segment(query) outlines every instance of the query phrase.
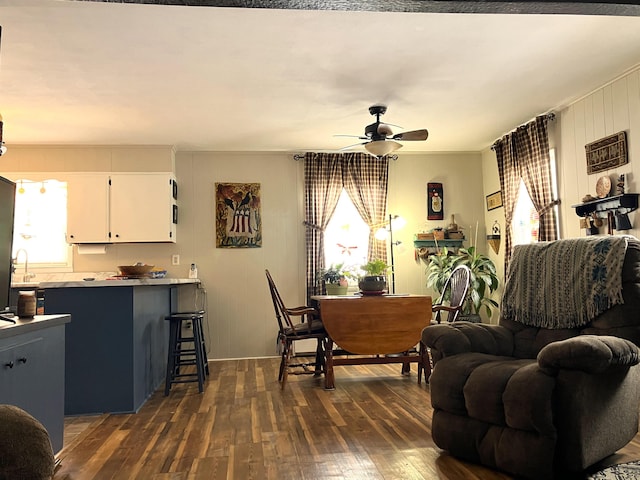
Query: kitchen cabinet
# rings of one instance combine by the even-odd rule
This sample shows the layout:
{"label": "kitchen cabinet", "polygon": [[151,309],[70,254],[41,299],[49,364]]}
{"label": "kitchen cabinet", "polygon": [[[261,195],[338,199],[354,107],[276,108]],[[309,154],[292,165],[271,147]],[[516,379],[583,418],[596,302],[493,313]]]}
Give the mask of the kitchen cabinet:
{"label": "kitchen cabinet", "polygon": [[72,243],[124,243],[147,242],[175,242],[177,221],[176,186],[175,179],[171,173],[97,173],[74,176],[68,180],[68,219],[67,242]]}
{"label": "kitchen cabinet", "polygon": [[[38,316],[30,323],[6,326],[0,330],[0,404],[14,405],[26,411],[40,421],[48,431],[54,452],[60,451],[63,446],[64,420],[65,348],[65,323],[70,321],[69,316],[61,315],[52,317]],[[48,322],[47,318],[55,319]]]}
{"label": "kitchen cabinet", "polygon": [[82,174],[75,175],[67,180],[67,243],[109,243],[109,176],[105,174]]}

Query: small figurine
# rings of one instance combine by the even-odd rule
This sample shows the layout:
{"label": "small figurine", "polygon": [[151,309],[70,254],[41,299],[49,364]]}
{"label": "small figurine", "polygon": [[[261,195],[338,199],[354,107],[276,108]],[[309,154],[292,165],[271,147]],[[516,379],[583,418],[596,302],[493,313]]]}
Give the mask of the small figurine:
{"label": "small figurine", "polygon": [[616,195],[620,195],[624,194],[625,184],[625,174],[621,174],[618,178],[616,184]]}

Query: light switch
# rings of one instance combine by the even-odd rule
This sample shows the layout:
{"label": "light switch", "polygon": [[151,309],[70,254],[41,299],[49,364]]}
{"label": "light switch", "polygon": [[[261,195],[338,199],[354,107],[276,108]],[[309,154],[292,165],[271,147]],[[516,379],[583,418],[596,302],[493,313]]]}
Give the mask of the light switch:
{"label": "light switch", "polygon": [[172,256],[172,265],[179,265],[180,263],[180,256],[179,254],[175,254],[173,255]]}

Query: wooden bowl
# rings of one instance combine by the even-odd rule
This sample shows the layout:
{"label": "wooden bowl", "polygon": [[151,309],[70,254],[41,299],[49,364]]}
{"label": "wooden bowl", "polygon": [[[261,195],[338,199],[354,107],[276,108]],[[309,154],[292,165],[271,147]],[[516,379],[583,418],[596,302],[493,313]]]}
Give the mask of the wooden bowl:
{"label": "wooden bowl", "polygon": [[140,277],[145,276],[150,273],[154,266],[155,265],[131,265],[127,266],[117,266],[121,274],[122,275],[130,277]]}

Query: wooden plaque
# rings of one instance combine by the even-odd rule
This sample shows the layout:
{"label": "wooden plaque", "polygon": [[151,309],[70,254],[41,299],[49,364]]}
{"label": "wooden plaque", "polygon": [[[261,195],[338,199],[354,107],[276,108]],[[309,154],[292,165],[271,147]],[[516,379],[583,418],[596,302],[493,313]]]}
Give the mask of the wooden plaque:
{"label": "wooden plaque", "polygon": [[623,131],[585,145],[587,166],[587,173],[591,174],[606,170],[612,169],[618,166],[628,163],[627,146],[626,132]]}

